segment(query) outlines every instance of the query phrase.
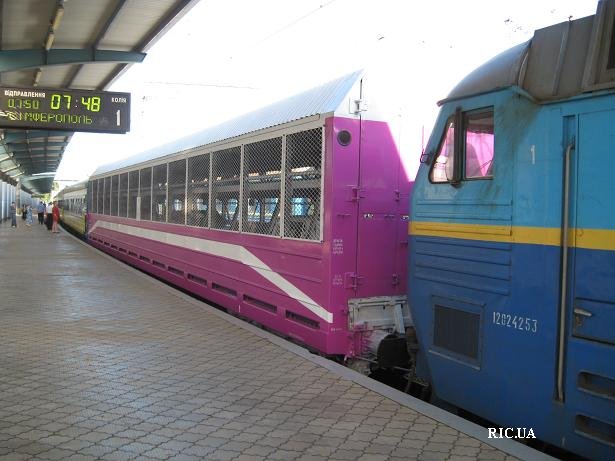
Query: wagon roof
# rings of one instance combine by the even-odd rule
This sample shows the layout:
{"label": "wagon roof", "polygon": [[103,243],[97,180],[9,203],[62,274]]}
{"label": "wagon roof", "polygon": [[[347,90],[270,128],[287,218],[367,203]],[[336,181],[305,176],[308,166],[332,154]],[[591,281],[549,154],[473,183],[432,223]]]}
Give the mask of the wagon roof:
{"label": "wagon roof", "polygon": [[190,149],[233,138],[260,130],[277,126],[311,116],[328,114],[335,112],[346,99],[353,86],[362,77],[363,71],[357,71],[288,98],[230,120],[163,145],[143,152],[125,159],[99,167],[93,175],[99,175]]}

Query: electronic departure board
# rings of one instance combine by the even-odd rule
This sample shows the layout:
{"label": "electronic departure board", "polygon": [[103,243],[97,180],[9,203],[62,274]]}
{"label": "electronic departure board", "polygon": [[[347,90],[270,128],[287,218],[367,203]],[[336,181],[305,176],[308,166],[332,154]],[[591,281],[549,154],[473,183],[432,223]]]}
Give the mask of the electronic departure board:
{"label": "electronic departure board", "polygon": [[0,86],[0,128],[14,128],[117,133],[126,133],[130,128],[130,93],[78,90],[10,87]]}

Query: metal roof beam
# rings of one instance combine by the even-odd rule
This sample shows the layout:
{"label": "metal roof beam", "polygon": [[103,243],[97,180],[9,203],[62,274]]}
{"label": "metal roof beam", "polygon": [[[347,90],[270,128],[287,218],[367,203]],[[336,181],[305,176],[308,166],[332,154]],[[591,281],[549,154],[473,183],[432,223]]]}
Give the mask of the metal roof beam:
{"label": "metal roof beam", "polygon": [[[97,49],[99,47],[100,43],[117,17],[124,6],[127,0],[120,0],[116,5],[115,9],[107,19],[107,20],[99,32],[92,46],[93,49]],[[83,68],[83,65],[80,65],[74,72],[67,85],[70,89],[78,75]]]}
{"label": "metal roof beam", "polygon": [[26,151],[32,149],[38,149],[50,147],[66,147],[68,144],[68,142],[32,142],[28,143],[7,143],[7,149],[14,152],[19,151]]}
{"label": "metal roof beam", "polygon": [[56,160],[62,156],[62,153],[43,153],[45,154],[40,154],[36,155],[20,157],[12,157],[16,160],[23,161],[27,161],[33,159],[38,159],[42,158],[52,160]]}
{"label": "metal roof beam", "polygon": [[[195,5],[197,4],[199,0],[181,0],[167,13],[133,49],[133,50],[146,52],[149,49],[174,25]],[[120,64],[114,75],[110,77],[99,85],[99,89],[106,89],[124,73],[128,67],[126,64]]]}
{"label": "metal roof beam", "polygon": [[31,139],[45,138],[50,137],[60,136],[65,137],[72,136],[75,132],[65,131],[56,131],[34,130],[28,130],[30,131],[9,132],[5,132],[4,139],[5,143],[9,143],[22,140]]}
{"label": "metal roof beam", "polygon": [[0,50],[0,72],[7,72],[53,65],[79,64],[103,62],[120,63],[141,63],[147,54],[141,52],[109,50],[98,50],[91,48],[87,49],[52,49],[48,50],[42,49],[6,50]]}
{"label": "metal roof beam", "polygon": [[15,163],[17,162],[13,161],[12,157],[8,157],[10,158],[5,158],[1,160],[0,161],[0,168],[1,170],[1,165],[6,162],[8,161],[12,161],[13,165],[17,164]]}

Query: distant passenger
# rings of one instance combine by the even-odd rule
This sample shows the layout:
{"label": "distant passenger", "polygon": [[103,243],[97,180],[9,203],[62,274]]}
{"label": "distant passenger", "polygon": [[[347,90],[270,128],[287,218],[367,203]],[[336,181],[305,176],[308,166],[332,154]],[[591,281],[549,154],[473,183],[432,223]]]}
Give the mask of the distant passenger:
{"label": "distant passenger", "polygon": [[22,208],[21,212],[22,214],[22,220],[26,221],[26,216],[27,210],[26,205],[23,205]]}
{"label": "distant passenger", "polygon": [[16,214],[17,210],[16,207],[15,202],[12,202],[10,207],[11,227],[17,228]]}
{"label": "distant passenger", "polygon": [[32,209],[30,205],[27,205],[26,210],[26,225],[29,227],[31,227],[33,220],[32,213]]}
{"label": "distant passenger", "polygon": [[46,207],[46,215],[45,219],[47,229],[50,230],[52,229],[52,224],[53,220],[52,215],[53,206],[52,202],[48,202],[47,206]]}
{"label": "distant passenger", "polygon": [[60,216],[59,206],[58,208],[57,203],[58,202],[53,201],[52,214],[52,222],[53,220],[52,227],[52,233],[58,233],[58,224]]}
{"label": "distant passenger", "polygon": [[39,224],[43,225],[44,224],[45,204],[44,202],[40,201],[37,207],[38,219]]}

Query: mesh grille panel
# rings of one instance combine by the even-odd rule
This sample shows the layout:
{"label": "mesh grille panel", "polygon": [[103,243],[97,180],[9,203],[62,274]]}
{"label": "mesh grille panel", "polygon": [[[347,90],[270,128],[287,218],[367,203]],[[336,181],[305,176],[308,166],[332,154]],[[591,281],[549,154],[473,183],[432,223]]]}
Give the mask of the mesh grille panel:
{"label": "mesh grille panel", "polygon": [[191,226],[207,227],[209,224],[208,218],[209,202],[209,185],[210,163],[210,154],[203,154],[188,159],[188,176],[187,199],[188,207],[187,224]]}
{"label": "mesh grille panel", "polygon": [[123,217],[127,217],[127,208],[128,186],[128,173],[124,173],[120,175],[119,184],[119,216]]}
{"label": "mesh grille panel", "polygon": [[116,216],[118,215],[118,197],[119,179],[119,175],[113,175],[111,181],[111,203],[110,205],[111,215]]}
{"label": "mesh grille panel", "polygon": [[285,209],[284,232],[284,237],[312,240],[320,240],[320,215],[321,193],[322,157],[322,129],[318,128],[288,135],[286,139]]}
{"label": "mesh grille panel", "polygon": [[132,171],[129,173],[128,206],[128,210],[127,217],[135,219],[137,214],[136,210],[137,204],[137,197],[139,193],[139,171]]}
{"label": "mesh grille panel", "polygon": [[97,213],[102,214],[104,213],[104,179],[100,179],[96,182],[98,182],[97,187]]}
{"label": "mesh grille panel", "polygon": [[98,180],[93,180],[89,182],[89,186],[88,193],[89,197],[88,210],[93,213],[96,213],[97,205]]}
{"label": "mesh grille panel", "polygon": [[212,207],[211,214],[212,218],[211,227],[217,229],[238,230],[239,200],[241,147],[235,147],[219,151],[213,153],[212,158]]}
{"label": "mesh grille panel", "polygon": [[279,137],[244,145],[244,174],[242,231],[253,233],[271,235],[279,235],[280,197],[281,184],[282,138]]}
{"label": "mesh grille panel", "polygon": [[167,193],[167,164],[153,166],[152,197],[152,221],[166,221]]}
{"label": "mesh grille panel", "polygon": [[185,200],[186,160],[181,160],[169,163],[168,174],[168,190],[169,202],[168,223],[184,224],[185,220]]}
{"label": "mesh grille panel", "polygon": [[151,168],[146,168],[141,170],[140,171],[140,195],[141,199],[140,208],[140,220],[151,220],[151,192],[152,170]]}
{"label": "mesh grille panel", "polygon": [[110,213],[111,191],[111,177],[106,177],[104,180],[104,214],[109,215]]}
{"label": "mesh grille panel", "polygon": [[455,353],[478,360],[479,344],[479,335],[480,317],[479,315],[457,309],[445,307],[440,305],[434,305],[434,336],[433,343],[437,346]]}

